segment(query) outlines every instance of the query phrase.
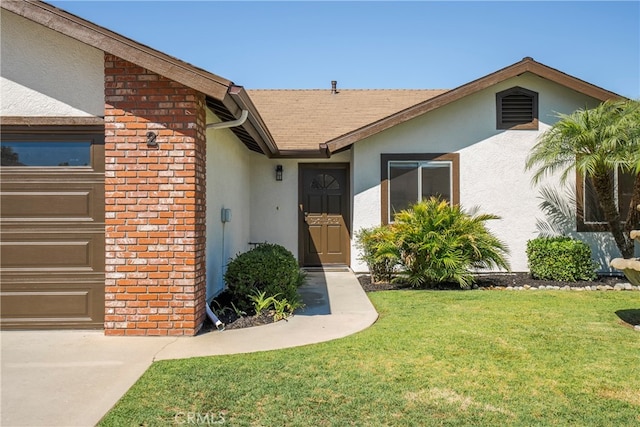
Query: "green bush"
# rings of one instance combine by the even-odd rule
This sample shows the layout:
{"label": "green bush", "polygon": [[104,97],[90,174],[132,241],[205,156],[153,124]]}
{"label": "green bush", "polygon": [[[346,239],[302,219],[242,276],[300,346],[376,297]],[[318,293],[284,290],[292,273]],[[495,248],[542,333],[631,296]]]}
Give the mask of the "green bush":
{"label": "green bush", "polygon": [[265,297],[276,297],[280,299],[285,299],[294,306],[299,306],[301,301],[297,290],[305,282],[305,274],[300,269],[297,261],[291,252],[279,245],[264,243],[249,251],[238,255],[228,264],[224,279],[227,286],[227,291],[239,310],[250,311],[253,307],[252,295],[264,292]]}
{"label": "green bush", "polygon": [[545,280],[575,281],[584,280],[594,280],[597,276],[596,271],[597,265],[591,260],[591,248],[583,242],[566,237],[540,237],[527,242],[527,254],[529,267],[532,277]]}
{"label": "green bush", "polygon": [[360,251],[360,255],[359,259],[367,264],[371,277],[372,283],[386,282],[390,282],[393,277],[395,267],[398,262],[397,258],[390,253],[382,253],[381,248],[392,239],[391,229],[387,226],[378,226],[378,227],[362,229],[356,233],[356,243],[357,247]]}
{"label": "green bush", "polygon": [[459,206],[451,206],[448,202],[434,198],[430,198],[396,214],[394,223],[391,227],[392,239],[380,250],[381,254],[386,253],[398,258],[402,266],[401,278],[414,287],[432,286],[438,283],[456,283],[462,288],[468,288],[474,281],[473,270],[494,267],[509,270],[509,264],[505,257],[508,251],[504,243],[491,234],[485,226],[486,221],[500,218],[494,215],[465,213]]}

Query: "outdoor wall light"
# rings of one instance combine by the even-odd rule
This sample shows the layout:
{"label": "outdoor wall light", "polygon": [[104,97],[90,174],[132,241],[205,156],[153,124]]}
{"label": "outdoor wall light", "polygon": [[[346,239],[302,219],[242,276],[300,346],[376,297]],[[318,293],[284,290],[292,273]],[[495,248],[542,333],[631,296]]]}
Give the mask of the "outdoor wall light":
{"label": "outdoor wall light", "polygon": [[158,145],[157,138],[157,133],[150,131],[146,133],[146,139],[147,137],[146,143],[148,147],[155,147]]}
{"label": "outdoor wall light", "polygon": [[276,176],[276,181],[282,181],[283,177],[283,166],[281,165],[277,165],[275,170]]}

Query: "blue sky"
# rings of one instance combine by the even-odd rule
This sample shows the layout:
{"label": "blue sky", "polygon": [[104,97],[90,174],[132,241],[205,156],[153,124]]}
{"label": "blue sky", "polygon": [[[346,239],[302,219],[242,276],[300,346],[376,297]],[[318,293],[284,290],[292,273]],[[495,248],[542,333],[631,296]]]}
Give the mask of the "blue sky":
{"label": "blue sky", "polygon": [[554,68],[627,97],[640,99],[640,2],[550,1],[520,2],[516,1],[459,1],[441,2],[425,1],[395,2],[289,1],[283,2],[261,1],[157,1],[49,1],[54,5],[107,28],[233,81],[250,89],[263,88],[330,88],[330,80],[337,80],[339,88],[453,88],[516,62],[527,56]]}

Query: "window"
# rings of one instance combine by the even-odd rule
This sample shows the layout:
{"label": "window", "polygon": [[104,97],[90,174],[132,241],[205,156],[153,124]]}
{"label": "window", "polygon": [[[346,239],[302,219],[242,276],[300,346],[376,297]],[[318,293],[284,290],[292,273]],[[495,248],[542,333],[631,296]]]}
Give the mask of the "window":
{"label": "window", "polygon": [[23,141],[16,142],[10,141],[3,141],[0,143],[1,153],[1,166],[37,166],[41,167],[54,166],[68,167],[81,166],[90,166],[90,160],[91,142],[45,142]]}
{"label": "window", "polygon": [[96,159],[102,159],[104,148],[104,134],[103,127],[74,126],[3,126],[0,144],[1,166],[18,170],[25,168],[66,168],[72,168],[80,170],[104,170],[104,160],[96,161]]}
{"label": "window", "polygon": [[[577,218],[578,218],[578,231],[604,231],[608,230],[608,226],[593,185],[591,180],[582,175],[577,175],[577,192],[579,203]],[[617,203],[621,219],[624,221],[628,215],[636,176],[630,172],[611,171],[612,191]]]}
{"label": "window", "polygon": [[421,200],[434,196],[441,198],[455,204],[459,204],[459,156],[456,152],[451,154],[381,154],[382,166],[381,174],[382,180],[381,184],[382,192],[382,220],[385,224],[393,221],[394,214]]}
{"label": "window", "polygon": [[496,94],[497,129],[526,130],[538,130],[538,93],[519,87],[514,87]]}

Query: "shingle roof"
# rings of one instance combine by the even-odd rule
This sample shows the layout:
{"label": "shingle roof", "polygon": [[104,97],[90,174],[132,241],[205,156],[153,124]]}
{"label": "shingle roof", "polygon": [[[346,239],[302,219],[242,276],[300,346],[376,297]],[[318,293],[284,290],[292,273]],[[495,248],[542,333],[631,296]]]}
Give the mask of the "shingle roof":
{"label": "shingle roof", "polygon": [[280,151],[318,150],[320,145],[429,99],[446,92],[446,90],[362,90],[340,89],[334,95],[330,89],[324,90],[246,90],[260,113]]}

